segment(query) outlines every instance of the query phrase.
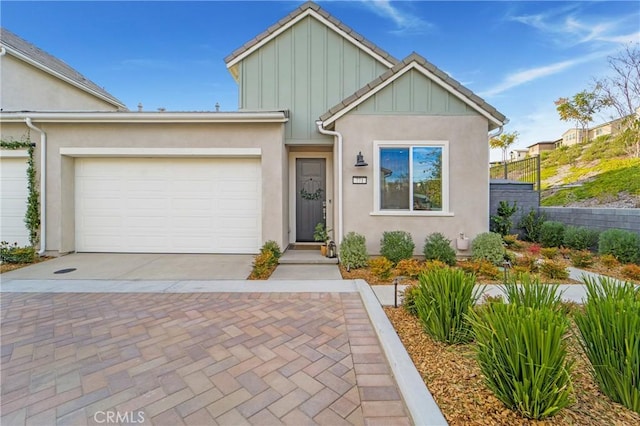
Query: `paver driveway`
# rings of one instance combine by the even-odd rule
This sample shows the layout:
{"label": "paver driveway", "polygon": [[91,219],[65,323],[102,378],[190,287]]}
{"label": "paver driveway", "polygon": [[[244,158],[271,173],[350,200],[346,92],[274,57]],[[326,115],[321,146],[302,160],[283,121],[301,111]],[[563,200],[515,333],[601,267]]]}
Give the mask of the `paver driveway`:
{"label": "paver driveway", "polygon": [[372,325],[358,293],[316,293],[187,293],[183,294],[131,293],[3,293],[1,334],[2,424],[108,424],[109,419],[132,424],[208,425],[221,424],[410,424],[407,412]]}

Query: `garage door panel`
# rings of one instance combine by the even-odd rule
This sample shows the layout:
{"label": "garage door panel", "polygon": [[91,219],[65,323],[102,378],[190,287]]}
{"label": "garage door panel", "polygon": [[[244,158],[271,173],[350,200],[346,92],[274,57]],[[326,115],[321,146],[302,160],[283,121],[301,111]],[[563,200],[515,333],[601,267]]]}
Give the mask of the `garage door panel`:
{"label": "garage door panel", "polygon": [[210,159],[161,158],[149,159],[126,158],[78,158],[76,162],[76,230],[78,251],[165,252],[188,253],[256,253],[261,242],[261,189],[259,159]]}
{"label": "garage door panel", "polygon": [[26,173],[27,167],[27,158],[25,153],[25,157],[0,157],[0,236],[2,240],[11,243],[17,242],[20,246],[29,245],[29,240],[28,231],[25,224],[24,219],[27,207],[28,191],[28,182]]}

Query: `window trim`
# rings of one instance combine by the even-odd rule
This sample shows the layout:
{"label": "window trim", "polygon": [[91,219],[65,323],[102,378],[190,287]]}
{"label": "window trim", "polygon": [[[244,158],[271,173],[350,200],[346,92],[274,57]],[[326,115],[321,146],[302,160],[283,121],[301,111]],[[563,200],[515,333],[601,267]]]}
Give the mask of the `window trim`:
{"label": "window trim", "polygon": [[[373,209],[370,215],[375,216],[426,216],[447,217],[454,216],[449,207],[449,181],[450,177],[449,154],[449,140],[374,140],[373,143]],[[381,199],[380,194],[380,148],[394,148],[392,147],[409,148],[409,168],[412,177],[413,169],[413,162],[412,147],[438,147],[442,148],[442,211],[427,211],[423,210],[415,211],[411,210],[412,202],[409,203],[411,209],[407,210],[384,210],[380,208]],[[410,187],[410,194],[414,190],[411,182]]]}

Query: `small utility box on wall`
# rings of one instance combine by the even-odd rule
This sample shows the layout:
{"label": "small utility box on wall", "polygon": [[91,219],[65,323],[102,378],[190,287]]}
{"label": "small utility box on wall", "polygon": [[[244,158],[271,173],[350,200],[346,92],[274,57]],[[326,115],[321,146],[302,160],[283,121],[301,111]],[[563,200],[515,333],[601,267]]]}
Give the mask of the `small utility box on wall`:
{"label": "small utility box on wall", "polygon": [[367,177],[365,176],[353,176],[352,179],[352,183],[354,184],[358,184],[362,185],[363,184],[367,184]]}

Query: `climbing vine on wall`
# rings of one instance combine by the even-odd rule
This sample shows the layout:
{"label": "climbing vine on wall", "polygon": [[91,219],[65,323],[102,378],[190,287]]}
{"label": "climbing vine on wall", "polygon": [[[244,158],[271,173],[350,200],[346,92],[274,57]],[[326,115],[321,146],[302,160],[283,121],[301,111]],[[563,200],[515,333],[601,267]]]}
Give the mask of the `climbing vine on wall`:
{"label": "climbing vine on wall", "polygon": [[34,146],[31,142],[28,134],[22,141],[8,141],[0,140],[0,148],[12,150],[23,149],[27,149],[28,153],[27,176],[28,187],[27,208],[24,220],[29,233],[29,240],[32,247],[34,247],[38,244],[39,240],[40,216],[39,193],[36,180],[36,173],[34,159]]}

